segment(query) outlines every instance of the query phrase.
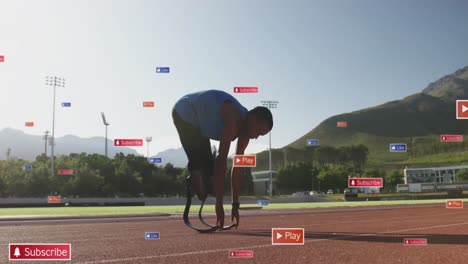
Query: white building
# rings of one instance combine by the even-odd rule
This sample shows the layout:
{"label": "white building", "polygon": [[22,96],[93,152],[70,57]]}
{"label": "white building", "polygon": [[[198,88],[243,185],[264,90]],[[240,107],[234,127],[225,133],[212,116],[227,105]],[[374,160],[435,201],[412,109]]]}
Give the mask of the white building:
{"label": "white building", "polygon": [[[257,195],[269,195],[270,174],[270,171],[258,171],[260,172],[252,172],[252,179],[254,186],[254,194]],[[272,173],[272,177],[274,183],[278,173],[277,171],[271,171]],[[274,187],[273,189],[273,193],[275,193]]]}
{"label": "white building", "polygon": [[404,168],[404,176],[405,184],[418,183],[456,183],[456,173],[461,169],[468,169],[468,165],[461,166],[442,167],[432,168]]}

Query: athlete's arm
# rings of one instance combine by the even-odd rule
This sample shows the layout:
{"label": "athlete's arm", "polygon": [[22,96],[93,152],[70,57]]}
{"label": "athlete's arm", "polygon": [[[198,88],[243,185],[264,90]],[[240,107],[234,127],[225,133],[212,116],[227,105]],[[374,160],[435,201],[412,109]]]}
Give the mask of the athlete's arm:
{"label": "athlete's arm", "polygon": [[[232,202],[231,221],[238,226],[240,218],[238,210],[239,210],[239,198],[241,179],[241,172],[242,172],[240,167],[233,167],[231,175],[231,182],[232,190],[231,188],[232,198]],[[249,138],[247,134],[241,134],[238,139],[236,150],[236,155],[243,155],[246,148],[249,142]]]}
{"label": "athlete's arm", "polygon": [[231,141],[236,137],[238,129],[238,119],[240,115],[238,111],[232,103],[225,103],[221,109],[221,113],[224,125],[220,140],[219,149],[219,153],[215,160],[214,172],[216,203],[217,225],[221,227],[224,226],[224,211],[223,206],[224,184],[224,180],[226,172],[227,162],[227,157],[229,152]]}
{"label": "athlete's arm", "polygon": [[[238,203],[239,201],[240,186],[241,180],[241,176],[242,168],[238,167],[233,167],[231,175],[232,193],[232,202],[234,203]],[[238,139],[236,150],[236,155],[243,155],[246,148],[249,142],[249,137],[246,135],[240,135]]]}

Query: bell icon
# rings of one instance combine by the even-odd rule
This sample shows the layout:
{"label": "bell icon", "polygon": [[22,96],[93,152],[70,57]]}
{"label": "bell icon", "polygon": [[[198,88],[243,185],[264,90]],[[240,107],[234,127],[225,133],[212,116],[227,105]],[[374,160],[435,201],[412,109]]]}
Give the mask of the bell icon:
{"label": "bell icon", "polygon": [[353,185],[355,185],[355,181],[353,179],[351,182],[351,185],[355,186]]}
{"label": "bell icon", "polygon": [[14,252],[14,256],[18,258],[21,254],[20,255],[20,251],[18,247],[16,247]]}
{"label": "bell icon", "polygon": [[116,145],[120,145],[120,141],[118,139],[116,142]]}

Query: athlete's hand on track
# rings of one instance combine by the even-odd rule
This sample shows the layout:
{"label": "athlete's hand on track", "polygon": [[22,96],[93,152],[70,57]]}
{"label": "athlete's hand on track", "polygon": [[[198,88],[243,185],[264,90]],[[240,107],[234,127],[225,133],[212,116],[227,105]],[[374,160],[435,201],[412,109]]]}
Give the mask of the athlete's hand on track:
{"label": "athlete's hand on track", "polygon": [[232,204],[231,219],[232,223],[236,225],[236,229],[239,225],[239,205],[238,201],[236,204],[235,202],[233,203]]}
{"label": "athlete's hand on track", "polygon": [[224,211],[223,204],[221,203],[216,203],[216,208],[217,224],[216,224],[221,230],[224,226]]}

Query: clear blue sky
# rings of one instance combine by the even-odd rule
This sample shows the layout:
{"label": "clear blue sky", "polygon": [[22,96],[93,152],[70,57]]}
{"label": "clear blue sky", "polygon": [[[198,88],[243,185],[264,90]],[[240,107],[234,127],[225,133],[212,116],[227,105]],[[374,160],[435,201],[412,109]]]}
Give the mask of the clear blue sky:
{"label": "clear blue sky", "polygon": [[[279,101],[278,109],[273,110],[275,124],[272,136],[272,148],[281,147],[304,135],[328,117],[377,105],[419,92],[430,82],[468,64],[468,1],[434,1],[424,0],[402,1],[295,1],[265,1],[245,0],[239,1],[79,0],[28,0],[0,1],[0,55],[5,55],[5,62],[0,64],[0,129],[11,127],[37,136],[52,128],[52,88],[44,85],[46,75],[56,75],[67,79],[67,87],[57,89],[56,137],[72,134],[82,137],[105,136],[100,113],[104,111],[109,122],[109,138],[138,138],[153,137],[149,154],[181,146],[171,119],[171,108],[179,97],[196,90],[217,89],[232,92],[233,86],[259,86],[259,93],[235,95],[249,109],[268,99]],[[246,152],[254,152],[268,148],[268,136],[252,142]],[[157,66],[171,66],[171,74],[155,74]],[[142,108],[142,101],[155,101],[156,108]],[[73,103],[71,108],[61,108],[60,103],[67,101]],[[35,121],[35,126],[29,129],[24,126],[25,121]],[[144,147],[138,149],[141,154],[147,153]]]}

